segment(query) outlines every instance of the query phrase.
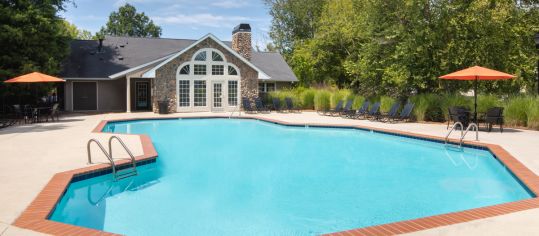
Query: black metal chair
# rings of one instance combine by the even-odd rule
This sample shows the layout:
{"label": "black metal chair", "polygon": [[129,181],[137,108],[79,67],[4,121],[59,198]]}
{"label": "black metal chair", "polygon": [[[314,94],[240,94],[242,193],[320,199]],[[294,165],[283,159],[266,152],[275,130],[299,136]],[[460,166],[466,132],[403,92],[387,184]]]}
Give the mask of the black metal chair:
{"label": "black metal chair", "polygon": [[341,113],[343,109],[343,102],[341,99],[337,104],[334,109],[332,109],[328,110],[329,115],[333,116],[337,114],[337,115]]}
{"label": "black metal chair", "polygon": [[260,97],[256,97],[255,100],[255,105],[256,111],[262,113],[267,113],[271,111],[263,104],[263,103]]}
{"label": "black metal chair", "polygon": [[389,120],[394,121],[409,121],[411,118],[412,112],[415,105],[414,103],[408,102],[404,107],[399,115]]}
{"label": "black metal chair", "polygon": [[242,97],[242,105],[245,113],[255,113],[256,111],[251,105],[251,103],[249,99],[245,97]]}
{"label": "black metal chair", "polygon": [[338,113],[342,116],[345,116],[347,114],[351,111],[355,111],[352,109],[353,101],[354,100],[348,99],[344,107],[340,113]]}
{"label": "black metal chair", "polygon": [[373,105],[370,109],[366,117],[367,118],[370,120],[377,120],[379,119],[381,115],[380,110],[381,103],[379,102],[378,102],[374,104]]}
{"label": "black metal chair", "polygon": [[370,105],[370,102],[366,100],[366,101],[363,102],[362,106],[357,109],[359,110],[349,113],[351,114],[347,116],[350,118],[358,118],[362,116],[364,116],[368,113],[368,109]]}
{"label": "black metal chair", "polygon": [[397,115],[399,115],[398,111],[401,105],[401,103],[397,101],[392,105],[390,109],[387,113],[382,113],[381,115],[381,119],[382,117],[383,121],[390,121],[388,120],[397,117]]}
{"label": "black metal chair", "polygon": [[499,125],[500,127],[500,132],[504,133],[503,132],[503,128],[504,122],[503,112],[504,108],[502,107],[494,107],[488,109],[484,117],[484,121],[487,127],[489,133],[492,129],[493,125]]}
{"label": "black metal chair", "polygon": [[272,98],[273,109],[277,112],[282,112],[281,102],[279,98]]}
{"label": "black metal chair", "polygon": [[456,123],[457,122],[461,122],[464,128],[467,127],[470,120],[470,114],[469,110],[465,107],[459,106],[455,106],[453,107],[449,107],[448,110],[448,120],[447,129],[449,129],[450,122]]}

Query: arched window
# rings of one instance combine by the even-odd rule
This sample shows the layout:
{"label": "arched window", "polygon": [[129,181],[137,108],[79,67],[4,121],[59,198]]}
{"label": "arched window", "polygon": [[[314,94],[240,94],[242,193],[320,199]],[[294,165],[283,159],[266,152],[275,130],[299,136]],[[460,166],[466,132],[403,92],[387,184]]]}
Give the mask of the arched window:
{"label": "arched window", "polygon": [[190,71],[190,65],[186,65],[182,67],[180,71],[180,74],[183,75],[189,75]]}
{"label": "arched window", "polygon": [[228,75],[238,75],[237,70],[233,67],[229,65],[228,68]]}
{"label": "arched window", "polygon": [[201,51],[203,52],[198,53],[195,58],[194,60],[197,61],[206,61],[206,51]]}
{"label": "arched window", "polygon": [[218,61],[216,62],[224,61],[221,55],[215,51],[212,51],[212,61]]}

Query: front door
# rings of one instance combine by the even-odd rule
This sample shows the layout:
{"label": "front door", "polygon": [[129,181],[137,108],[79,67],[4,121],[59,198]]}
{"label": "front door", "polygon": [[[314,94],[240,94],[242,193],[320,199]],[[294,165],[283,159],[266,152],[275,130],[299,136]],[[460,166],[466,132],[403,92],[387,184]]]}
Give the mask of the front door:
{"label": "front door", "polygon": [[135,109],[138,110],[149,110],[150,108],[150,94],[149,96],[150,90],[150,86],[148,81],[145,81],[141,82],[136,82],[135,85]]}
{"label": "front door", "polygon": [[97,82],[73,82],[72,86],[73,110],[78,111],[92,111],[97,110]]}
{"label": "front door", "polygon": [[223,101],[223,82],[213,82],[212,85],[213,89],[212,90],[212,99],[213,97],[212,106],[212,111],[222,111],[224,110]]}

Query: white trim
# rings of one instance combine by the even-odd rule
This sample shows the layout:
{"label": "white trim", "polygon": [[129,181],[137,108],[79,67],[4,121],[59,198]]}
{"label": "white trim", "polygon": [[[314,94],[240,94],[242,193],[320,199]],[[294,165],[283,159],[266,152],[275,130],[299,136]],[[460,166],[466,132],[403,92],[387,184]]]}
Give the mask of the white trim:
{"label": "white trim", "polygon": [[151,92],[149,93],[147,93],[147,101],[148,103],[146,109],[137,109],[137,103],[138,105],[137,97],[138,89],[137,85],[141,83],[147,83],[148,85],[147,90],[151,90],[151,82],[146,80],[144,81],[135,81],[135,86],[134,90],[135,90],[134,94],[135,98],[135,111],[148,111],[150,107],[151,101]]}
{"label": "white trim", "polygon": [[[221,46],[226,49],[231,53],[249,66],[254,69],[258,72],[258,79],[264,79],[262,80],[271,79],[271,77],[265,73],[242,56],[222,42],[221,40],[217,39],[214,35],[210,33],[200,39],[194,43],[175,54],[169,57],[164,61],[159,64],[143,75],[144,76],[151,71],[153,71],[155,78],[155,70],[156,70],[182,54],[186,52],[206,39],[209,38],[213,40],[219,44]],[[222,59],[226,60],[225,58]]]}
{"label": "white trim", "polygon": [[[73,81],[71,87],[71,101],[72,111],[99,111],[99,86],[98,81]],[[74,107],[74,94],[73,92],[75,83],[95,83],[96,85],[96,110],[75,110]]]}
{"label": "white trim", "polygon": [[[171,54],[166,56],[165,56],[152,61],[147,63],[145,63],[135,67],[122,71],[109,76],[110,79],[116,79],[121,77],[131,72],[136,71],[143,68],[161,61],[166,59],[175,54]],[[147,73],[146,71],[145,75]]]}

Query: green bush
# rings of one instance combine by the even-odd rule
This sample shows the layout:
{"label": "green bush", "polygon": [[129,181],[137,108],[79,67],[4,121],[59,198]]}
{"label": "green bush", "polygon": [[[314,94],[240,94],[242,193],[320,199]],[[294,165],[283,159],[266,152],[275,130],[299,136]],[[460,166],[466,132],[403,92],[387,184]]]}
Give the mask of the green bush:
{"label": "green bush", "polygon": [[473,109],[473,98],[471,99],[468,97],[463,96],[459,94],[444,94],[442,95],[441,96],[441,101],[439,105],[443,116],[443,120],[447,120],[449,117],[449,113],[448,111],[449,107],[457,106],[461,106]]}
{"label": "green bush", "polygon": [[353,103],[352,108],[355,109],[359,109],[361,105],[362,105],[365,100],[365,97],[364,97],[360,95],[353,95]]}
{"label": "green bush", "polygon": [[531,99],[521,96],[516,96],[518,97],[513,97],[509,99],[505,106],[504,114],[505,122],[508,126],[526,126],[527,121],[527,114],[529,107],[529,103]]}
{"label": "green bush", "polygon": [[434,100],[440,100],[436,98],[436,95],[432,94],[421,94],[411,97],[410,99],[415,105],[414,107],[413,114],[418,121],[426,121],[427,119],[427,113],[429,109],[430,108],[434,105],[440,105],[438,104],[434,104]]}
{"label": "green bush", "polygon": [[388,112],[393,104],[395,103],[396,99],[386,96],[381,96],[380,99],[381,107],[380,105],[380,110],[383,112]]}
{"label": "green bush", "polygon": [[317,111],[326,110],[330,108],[330,106],[331,92],[330,92],[326,90],[318,90],[315,95],[314,102],[314,106]]}
{"label": "green bush", "polygon": [[302,103],[302,107],[305,109],[314,109],[314,101],[316,93],[316,90],[312,89],[304,89],[300,94],[301,101]]}
{"label": "green bush", "polygon": [[478,113],[485,113],[489,108],[496,107],[500,107],[502,104],[501,99],[496,96],[492,95],[479,95],[478,98],[478,108],[477,106]]}
{"label": "green bush", "polygon": [[537,98],[532,98],[529,100],[527,112],[527,127],[530,128],[535,129],[539,129],[539,97],[535,97]]}
{"label": "green bush", "polygon": [[330,101],[330,105],[332,108],[336,106],[339,101],[343,101],[344,104],[347,101],[345,100],[351,99],[353,95],[351,91],[347,89],[342,89],[340,90],[335,90],[331,95]]}

